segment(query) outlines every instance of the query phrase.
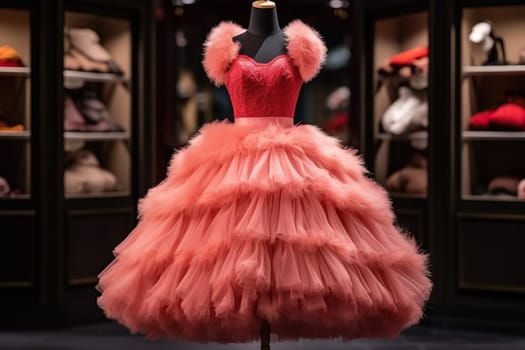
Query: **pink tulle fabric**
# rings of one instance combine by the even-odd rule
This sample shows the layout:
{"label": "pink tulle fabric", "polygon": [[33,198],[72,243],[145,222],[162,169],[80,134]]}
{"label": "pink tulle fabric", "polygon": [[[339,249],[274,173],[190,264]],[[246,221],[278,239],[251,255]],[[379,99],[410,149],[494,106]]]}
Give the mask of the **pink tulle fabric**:
{"label": "pink tulle fabric", "polygon": [[[258,339],[262,320],[269,321],[273,333],[280,338],[379,337],[394,337],[404,328],[418,322],[431,287],[424,255],[419,253],[415,242],[396,227],[386,192],[368,177],[360,158],[312,125],[294,126],[292,120],[280,110],[272,111],[278,115],[259,116],[261,111],[253,111],[253,117],[237,119],[235,123],[216,122],[205,125],[187,147],[173,156],[166,179],[148,192],[139,204],[139,224],[115,250],[115,260],[100,274],[98,303],[108,317],[117,320],[132,330],[152,337],[171,336],[202,342],[244,342]],[[225,78],[229,89],[233,83],[227,76],[237,70],[251,70],[254,64],[241,65],[234,62],[244,59],[237,56]],[[282,59],[291,74],[298,74],[299,68],[293,60]],[[267,65],[266,70],[283,69],[280,63]],[[273,89],[279,89],[286,79],[274,81]]]}

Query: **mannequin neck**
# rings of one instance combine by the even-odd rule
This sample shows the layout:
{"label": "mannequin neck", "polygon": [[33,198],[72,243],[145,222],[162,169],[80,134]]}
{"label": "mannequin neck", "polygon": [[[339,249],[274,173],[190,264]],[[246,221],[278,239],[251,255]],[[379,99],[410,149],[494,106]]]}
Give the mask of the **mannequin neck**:
{"label": "mannequin neck", "polygon": [[248,29],[248,33],[259,36],[268,36],[276,34],[282,31],[279,25],[276,8],[264,9],[252,7]]}

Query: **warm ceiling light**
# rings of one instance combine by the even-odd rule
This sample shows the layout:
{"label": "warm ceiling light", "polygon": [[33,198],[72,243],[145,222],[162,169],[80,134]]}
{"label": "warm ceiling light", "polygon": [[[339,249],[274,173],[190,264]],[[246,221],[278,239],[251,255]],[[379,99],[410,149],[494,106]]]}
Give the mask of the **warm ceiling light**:
{"label": "warm ceiling light", "polygon": [[173,6],[181,6],[194,4],[197,1],[195,0],[173,0],[171,1]]}
{"label": "warm ceiling light", "polygon": [[349,6],[349,1],[345,0],[330,0],[329,5],[331,7],[335,9],[341,8],[345,8]]}

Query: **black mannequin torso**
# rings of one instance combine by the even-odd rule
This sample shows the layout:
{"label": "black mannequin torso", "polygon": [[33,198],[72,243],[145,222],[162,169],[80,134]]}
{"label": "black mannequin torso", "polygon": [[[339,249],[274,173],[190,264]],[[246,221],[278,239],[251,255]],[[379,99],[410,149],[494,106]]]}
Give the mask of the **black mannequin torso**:
{"label": "black mannequin torso", "polygon": [[266,63],[278,56],[286,53],[286,46],[284,34],[279,25],[277,17],[277,13],[275,8],[265,9],[252,7],[251,12],[249,26],[247,31],[234,37],[233,40],[239,42],[241,46],[239,54],[243,54],[253,58],[256,62]]}

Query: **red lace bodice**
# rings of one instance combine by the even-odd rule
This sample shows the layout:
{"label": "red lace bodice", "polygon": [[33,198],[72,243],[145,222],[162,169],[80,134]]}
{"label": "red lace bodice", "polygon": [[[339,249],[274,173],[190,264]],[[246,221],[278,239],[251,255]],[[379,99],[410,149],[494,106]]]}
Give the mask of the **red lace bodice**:
{"label": "red lace bodice", "polygon": [[247,30],[232,22],[222,22],[211,30],[204,44],[203,66],[210,80],[217,86],[226,85],[232,102],[235,118],[252,118],[270,117],[282,119],[293,118],[296,104],[302,83],[310,80],[318,73],[326,55],[326,47],[322,41],[319,33],[299,20],[295,20],[288,24],[283,30],[285,38],[287,53],[276,57],[268,63],[259,63],[249,56],[240,54],[240,44],[232,39]]}
{"label": "red lace bodice", "polygon": [[260,63],[245,55],[239,55],[233,62],[226,76],[225,83],[233,106],[235,118],[258,117],[286,117],[293,118],[296,103],[302,83],[302,79],[298,69],[292,62],[288,55],[279,55],[267,63]]}

